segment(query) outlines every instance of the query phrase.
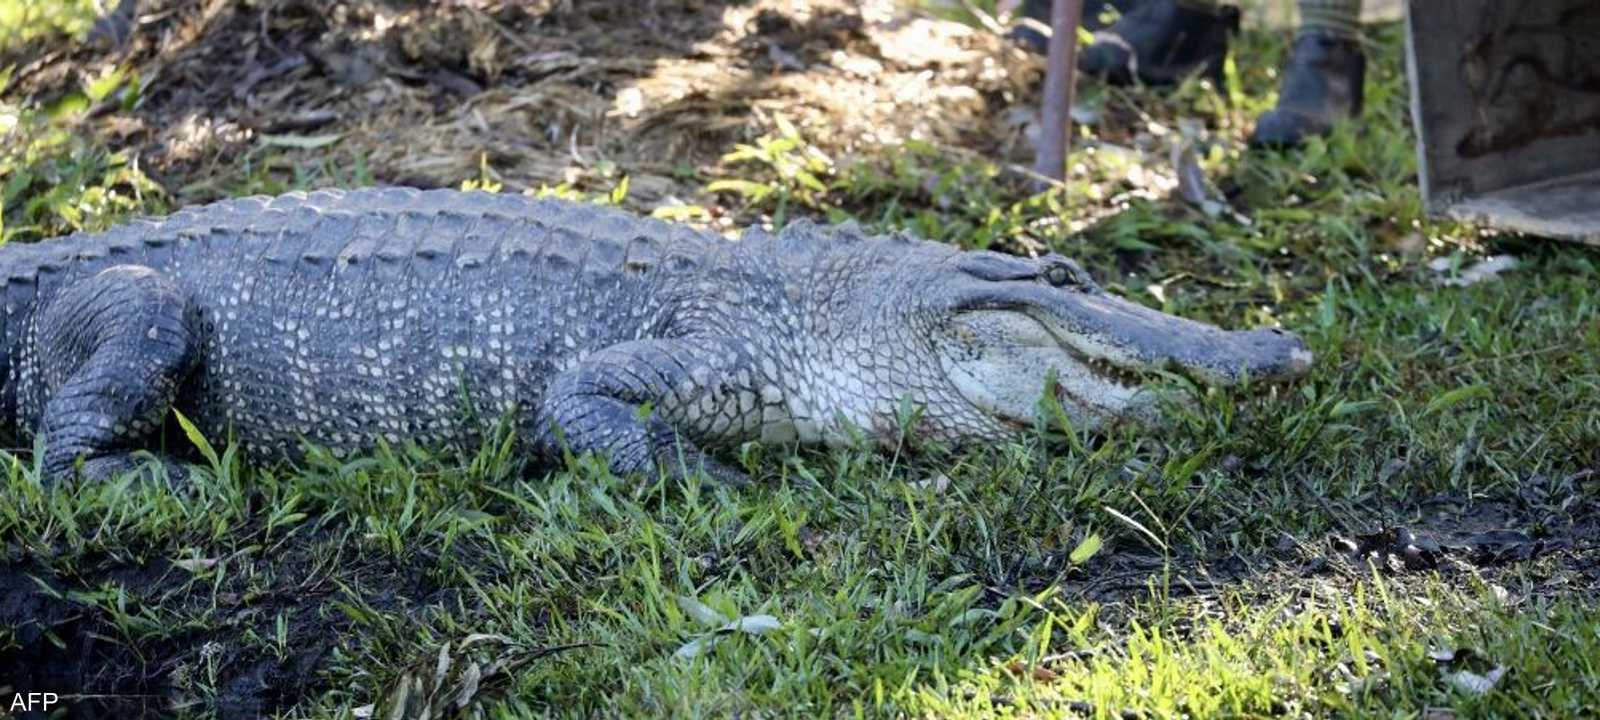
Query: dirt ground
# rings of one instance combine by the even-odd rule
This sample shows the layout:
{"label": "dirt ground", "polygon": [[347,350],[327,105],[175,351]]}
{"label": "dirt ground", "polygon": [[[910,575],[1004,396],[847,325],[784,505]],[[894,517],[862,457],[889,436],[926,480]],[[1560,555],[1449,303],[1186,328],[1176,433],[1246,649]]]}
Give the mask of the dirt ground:
{"label": "dirt ground", "polygon": [[864,145],[918,140],[1001,158],[1026,156],[1026,105],[1043,63],[988,33],[912,15],[891,0],[714,2],[709,0],[654,0],[638,3],[580,3],[569,0],[413,2],[274,0],[145,0],[122,44],[106,31],[84,46],[46,48],[21,64],[15,82],[21,93],[42,101],[78,87],[117,66],[134,70],[142,87],[135,113],[98,114],[96,133],[137,150],[143,168],[186,203],[221,196],[241,154],[272,148],[293,163],[364,163],[376,181],[428,187],[453,185],[485,174],[512,191],[567,183],[577,189],[609,190],[623,173],[630,178],[630,204],[644,209],[689,198],[728,148],[768,132],[781,114],[835,160],[847,160]]}
{"label": "dirt ground", "polygon": [[[297,541],[270,559],[270,584],[230,581],[220,588],[196,580],[191,572],[166,559],[103,556],[81,558],[69,571],[32,560],[0,562],[0,624],[19,629],[18,648],[0,652],[0,676],[17,688],[91,688],[103,697],[72,703],[72,717],[164,717],[198,702],[173,693],[172,686],[209,687],[214,695],[202,709],[229,717],[256,717],[287,709],[327,683],[318,675],[352,622],[337,606],[352,599],[340,583],[354,585],[361,603],[384,612],[401,612],[424,605],[449,605],[457,600],[458,590],[431,585],[427,572],[389,562],[357,561],[354,567],[329,564],[334,538],[321,537]],[[178,620],[190,630],[132,644],[108,638],[96,617],[97,591],[114,586],[133,620],[127,629],[137,634],[140,619],[157,622]],[[295,640],[278,653],[240,639],[249,633],[268,638],[279,633]],[[280,631],[274,624],[281,613],[293,619]],[[37,592],[42,585],[57,593]]]}

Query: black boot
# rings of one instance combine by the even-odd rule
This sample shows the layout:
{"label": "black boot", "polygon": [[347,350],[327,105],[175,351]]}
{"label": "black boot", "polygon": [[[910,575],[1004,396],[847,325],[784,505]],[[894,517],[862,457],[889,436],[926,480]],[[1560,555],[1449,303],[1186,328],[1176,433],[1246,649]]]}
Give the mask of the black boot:
{"label": "black boot", "polygon": [[[1081,26],[1091,31],[1099,30],[1107,25],[1103,20],[1113,8],[1120,16],[1132,12],[1138,4],[1138,0],[1085,0],[1082,11]],[[1012,38],[1034,51],[1042,54],[1048,52],[1048,37],[1026,24],[1017,24],[1011,32]],[[1024,16],[1047,26],[1051,23],[1051,12],[1052,0],[1025,0],[1022,9]]]}
{"label": "black boot", "polygon": [[1195,71],[1220,82],[1229,39],[1239,29],[1239,10],[1233,6],[1223,6],[1214,13],[1180,6],[1176,0],[1145,0],[1132,12],[1124,16],[1110,27],[1095,34],[1096,41],[1083,51],[1079,59],[1079,69],[1085,73],[1103,77],[1111,84],[1132,84],[1135,80],[1148,85],[1172,85]]}
{"label": "black boot", "polygon": [[1255,147],[1282,148],[1300,146],[1308,136],[1328,134],[1337,120],[1359,116],[1363,102],[1365,60],[1359,42],[1318,32],[1301,32],[1294,42],[1290,59],[1285,67],[1277,107],[1259,117],[1249,143]]}

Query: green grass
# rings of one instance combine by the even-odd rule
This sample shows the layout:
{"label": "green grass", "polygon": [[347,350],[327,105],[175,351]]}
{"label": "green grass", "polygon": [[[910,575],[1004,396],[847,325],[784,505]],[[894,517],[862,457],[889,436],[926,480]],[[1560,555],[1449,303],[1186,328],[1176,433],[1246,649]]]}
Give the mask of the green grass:
{"label": "green grass", "polygon": [[95,3],[90,0],[0,0],[0,57],[20,48],[39,38],[60,35],[83,37],[93,25],[96,16]]}
{"label": "green grass", "polygon": [[[308,718],[460,707],[483,716],[618,716],[1571,717],[1600,710],[1600,609],[1595,605],[1600,457],[1600,271],[1591,250],[1430,221],[1421,215],[1395,27],[1377,33],[1365,123],[1283,156],[1217,150],[1207,168],[1236,182],[1252,226],[1210,220],[1166,201],[1118,197],[1129,162],[1106,148],[1080,149],[1067,191],[1026,197],[1002,167],[916,145],[886,149],[852,166],[817,157],[791,128],[734,154],[704,200],[746,204],[746,215],[851,217],[967,246],[1012,248],[1034,241],[1080,258],[1115,291],[1167,310],[1236,327],[1276,322],[1303,333],[1320,359],[1311,377],[1291,388],[1208,394],[1165,427],[951,454],[932,449],[890,457],[859,449],[787,457],[780,447],[748,450],[760,480],[749,489],[704,488],[648,478],[618,478],[585,461],[549,474],[522,470],[499,441],[458,457],[399,447],[348,463],[317,457],[298,470],[247,467],[212,449],[197,481],[179,490],[134,481],[43,491],[22,452],[0,488],[0,555],[78,606],[106,642],[180,660],[168,679],[192,715],[221,710],[242,665],[286,665],[319,642],[317,693],[284,712]],[[30,240],[162,207],[105,149],[70,132],[70,118],[9,106],[19,121],[0,154],[8,239]],[[1170,94],[1085,91],[1111,118],[1136,109],[1163,123],[1199,114],[1235,144],[1273,95],[1267,72],[1282,55],[1281,37],[1250,34],[1237,55],[1254,58],[1221,92],[1192,83]],[[1335,542],[1395,525],[1424,529],[1446,539],[1490,527],[1519,529],[1555,548],[1527,561],[1488,561],[1458,549],[1420,569],[1339,551]],[[225,190],[240,193],[369,180],[359,163],[306,165],[257,156]],[[1441,256],[1465,263],[1491,251],[1518,254],[1522,268],[1471,288],[1441,287],[1426,261]],[[1061,218],[1101,217],[1081,233],[1065,233]],[[1485,693],[1462,680],[1506,669]],[[1088,135],[1116,141],[1120,127],[1109,121]],[[19,636],[0,627],[0,653]]]}
{"label": "green grass", "polygon": [[113,70],[81,88],[65,93],[45,108],[7,100],[4,95],[15,68],[0,67],[0,242],[37,240],[73,231],[103,229],[134,212],[159,212],[165,208],[163,190],[132,163],[126,153],[112,151],[88,136],[76,125],[90,108],[102,103],[129,109],[136,103],[138,81]]}

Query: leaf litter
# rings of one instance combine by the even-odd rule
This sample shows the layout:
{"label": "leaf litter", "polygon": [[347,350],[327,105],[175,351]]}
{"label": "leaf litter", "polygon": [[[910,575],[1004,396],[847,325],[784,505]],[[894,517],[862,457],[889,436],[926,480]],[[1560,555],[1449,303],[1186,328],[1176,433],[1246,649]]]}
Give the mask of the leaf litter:
{"label": "leaf litter", "polygon": [[362,163],[375,179],[425,187],[452,187],[486,172],[510,191],[560,186],[601,192],[630,176],[633,204],[649,210],[671,197],[693,197],[729,147],[763,136],[784,116],[803,130],[807,140],[832,157],[849,157],[870,146],[914,141],[972,149],[995,157],[1022,157],[1032,150],[1003,114],[1029,99],[1043,60],[983,31],[914,14],[892,0],[722,3],[705,0],[663,0],[643,4],[489,0],[425,4],[362,0],[220,3],[201,0],[149,0],[137,4],[137,16],[108,15],[110,43],[69,43],[68,49],[22,63],[9,93],[44,102],[114,66],[133,71],[148,84],[132,110],[90,118],[93,131],[116,122],[122,147],[141,149],[141,164],[159,180],[184,177],[183,187],[170,187],[184,204],[225,195],[241,151],[281,153],[287,164]]}

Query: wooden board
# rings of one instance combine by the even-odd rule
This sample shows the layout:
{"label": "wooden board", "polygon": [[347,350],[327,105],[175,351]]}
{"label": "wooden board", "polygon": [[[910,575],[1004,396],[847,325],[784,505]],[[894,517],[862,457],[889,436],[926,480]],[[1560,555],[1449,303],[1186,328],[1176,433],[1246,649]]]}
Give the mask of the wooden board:
{"label": "wooden board", "polygon": [[1407,0],[1407,56],[1413,118],[1418,137],[1419,169],[1424,201],[1431,214],[1478,220],[1502,228],[1600,244],[1600,97],[1600,3],[1595,0],[1531,0],[1513,3],[1496,0]]}

